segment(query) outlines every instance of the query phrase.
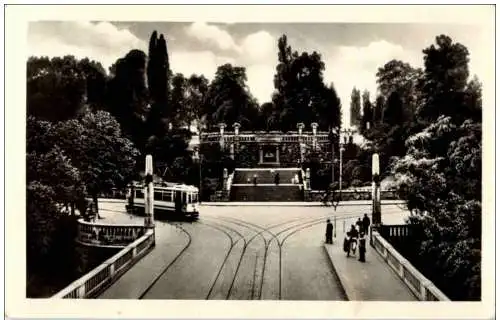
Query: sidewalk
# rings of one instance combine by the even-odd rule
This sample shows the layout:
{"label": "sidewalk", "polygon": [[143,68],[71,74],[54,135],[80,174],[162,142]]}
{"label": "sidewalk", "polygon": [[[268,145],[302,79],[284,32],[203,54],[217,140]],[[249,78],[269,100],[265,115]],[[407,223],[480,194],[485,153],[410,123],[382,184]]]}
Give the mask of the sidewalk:
{"label": "sidewalk", "polygon": [[162,224],[157,226],[155,230],[156,244],[153,250],[140,259],[136,264],[113,283],[97,298],[102,299],[139,299],[141,295],[155,280],[168,265],[172,262],[181,250],[185,247],[189,240],[185,234],[174,226],[166,224]]}
{"label": "sidewalk", "polygon": [[324,247],[338,276],[347,296],[349,301],[419,301],[413,294],[372,247],[367,243],[366,263],[358,262],[358,252],[356,252],[356,256],[347,258],[342,246],[343,239],[341,235],[335,239],[332,245],[325,244]]}
{"label": "sidewalk", "polygon": [[[306,201],[298,202],[239,202],[227,201],[229,202],[203,202],[200,206],[273,206],[294,207],[298,206],[303,207],[311,207],[326,206],[321,202],[308,202]],[[372,200],[355,200],[353,201],[341,201],[338,206],[351,206],[368,205],[372,205]],[[383,205],[400,204],[404,204],[404,201],[400,200],[382,200],[381,203]]]}

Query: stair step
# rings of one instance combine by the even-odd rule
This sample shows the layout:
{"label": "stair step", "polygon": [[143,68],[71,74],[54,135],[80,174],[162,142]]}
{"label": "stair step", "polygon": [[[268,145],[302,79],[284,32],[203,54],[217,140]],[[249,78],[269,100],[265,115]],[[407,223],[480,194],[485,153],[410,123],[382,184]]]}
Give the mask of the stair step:
{"label": "stair step", "polygon": [[265,185],[250,186],[233,186],[231,189],[231,201],[245,201],[262,202],[266,201],[283,202],[303,201],[303,193],[298,185],[287,186]]}

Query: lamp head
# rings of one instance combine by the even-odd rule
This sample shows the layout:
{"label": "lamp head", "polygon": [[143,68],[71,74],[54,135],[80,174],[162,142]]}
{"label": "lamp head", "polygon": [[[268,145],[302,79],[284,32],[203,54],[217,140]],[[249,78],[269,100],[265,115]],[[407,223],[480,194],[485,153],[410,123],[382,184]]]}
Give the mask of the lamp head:
{"label": "lamp head", "polygon": [[372,156],[372,175],[379,175],[380,171],[379,160],[379,155],[376,153],[375,152]]}

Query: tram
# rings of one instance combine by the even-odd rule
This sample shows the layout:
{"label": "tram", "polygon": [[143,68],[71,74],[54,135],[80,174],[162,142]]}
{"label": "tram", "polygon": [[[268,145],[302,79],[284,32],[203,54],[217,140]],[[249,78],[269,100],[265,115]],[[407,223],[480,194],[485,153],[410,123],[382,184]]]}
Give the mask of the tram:
{"label": "tram", "polygon": [[[154,185],[154,211],[155,215],[162,214],[166,214],[170,216],[181,216],[186,218],[195,219],[199,217],[199,207],[198,202],[199,192],[197,187],[180,184],[174,184],[172,185],[162,186]],[[134,211],[144,212],[145,208],[144,191],[142,186],[137,185],[129,191],[129,203],[128,207],[132,204]]]}

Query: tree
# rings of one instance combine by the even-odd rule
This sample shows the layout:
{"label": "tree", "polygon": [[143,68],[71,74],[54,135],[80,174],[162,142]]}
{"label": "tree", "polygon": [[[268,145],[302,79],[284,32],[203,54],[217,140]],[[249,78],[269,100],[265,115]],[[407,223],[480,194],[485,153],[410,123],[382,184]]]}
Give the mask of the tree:
{"label": "tree", "polygon": [[253,122],[257,120],[258,114],[258,106],[256,101],[249,91],[245,81],[247,81],[246,72],[244,67],[235,67],[230,64],[226,64],[218,67],[214,80],[211,83],[207,95],[206,103],[210,106],[205,108],[208,112],[209,126],[214,127],[221,122],[231,125],[235,122],[239,122],[243,128],[251,128]]}
{"label": "tree", "polygon": [[414,214],[409,221],[421,227],[425,233],[420,248],[420,255],[427,261],[434,261],[431,265],[422,265],[424,273],[452,299],[459,300],[478,300],[481,296],[480,278],[481,246],[481,124],[468,119],[460,125],[455,125],[451,117],[440,116],[435,123],[431,124],[421,132],[410,137],[407,142],[408,154],[396,163],[393,170],[398,182],[398,190],[401,196],[407,200],[407,206]]}
{"label": "tree", "polygon": [[101,191],[108,190],[114,187],[124,187],[131,179],[134,175],[136,157],[138,157],[139,153],[131,141],[126,138],[122,137],[120,126],[116,120],[107,112],[100,111],[95,113],[87,113],[81,120],[82,125],[85,129],[85,134],[82,138],[82,144],[84,147],[84,152],[81,156],[79,166],[83,180],[96,205],[98,195]]}
{"label": "tree", "polygon": [[373,116],[372,105],[370,101],[370,94],[366,89],[363,93],[362,97],[363,107],[363,112],[361,126],[362,124],[362,130],[360,131],[369,130],[367,129],[373,127],[373,122],[372,124]]}
{"label": "tree", "polygon": [[390,127],[398,125],[404,125],[405,119],[403,113],[403,101],[400,95],[397,91],[393,91],[389,96],[387,100],[385,108],[383,111],[383,122]]}
{"label": "tree", "polygon": [[147,135],[147,129],[151,126],[146,127],[146,120],[149,110],[148,93],[145,76],[146,57],[145,53],[139,50],[132,50],[123,58],[119,59],[116,63],[116,69],[115,76],[108,82],[107,99],[108,110],[118,122],[124,134],[136,144],[140,148],[144,146]]}
{"label": "tree", "polygon": [[256,124],[255,128],[257,129],[269,131],[274,128],[276,128],[278,123],[278,119],[276,119],[275,107],[273,103],[271,102],[266,102],[261,105],[259,109],[259,119]]}
{"label": "tree", "polygon": [[320,130],[326,130],[340,124],[340,112],[341,104],[333,85],[327,86],[324,83],[323,74],[325,65],[320,54],[315,51],[311,53],[292,51],[285,34],[278,41],[278,63],[274,80],[275,91],[272,100],[274,108],[273,124],[277,123],[279,128],[283,131],[295,130],[298,122],[308,123],[318,122]]}
{"label": "tree", "polygon": [[203,75],[199,76],[193,74],[187,79],[186,108],[185,112],[188,119],[190,119],[190,123],[196,120],[198,127],[202,127],[203,117],[203,110],[208,91],[209,82]]}
{"label": "tree", "polygon": [[176,114],[168,105],[170,98],[170,88],[171,74],[166,39],[162,33],[159,38],[155,30],[151,36],[149,44],[149,52],[147,68],[148,90],[149,88],[151,109],[149,113],[148,120],[149,136],[154,135],[160,137],[165,134],[167,123],[172,122]]}
{"label": "tree", "polygon": [[71,120],[60,124],[54,128],[54,135],[58,145],[71,159],[73,165],[78,168],[83,183],[96,204],[100,192],[109,190],[114,187],[124,187],[134,175],[136,158],[139,154],[129,139],[123,137],[119,124],[108,112],[98,111],[94,113],[88,112],[79,120]]}
{"label": "tree", "polygon": [[95,61],[91,61],[87,59],[78,60],[73,56],[66,56],[62,57],[55,57],[51,59],[47,57],[29,57],[27,64],[27,113],[38,118],[51,121],[61,121],[76,117],[86,105],[96,108],[102,108],[104,100],[106,74],[101,64]]}
{"label": "tree", "polygon": [[378,96],[377,96],[375,104],[373,108],[373,117],[372,122],[374,126],[380,125],[382,121],[383,117],[384,108],[385,104],[385,99],[380,95]]}
{"label": "tree", "polygon": [[455,123],[459,124],[476,112],[477,114],[478,109],[471,109],[465,102],[466,91],[469,74],[468,61],[469,63],[469,53],[466,47],[459,43],[454,43],[450,37],[441,35],[436,38],[436,47],[434,44],[423,50],[425,70],[424,69],[423,102],[418,111],[419,117],[425,120],[429,123],[437,120],[440,115],[450,116]]}
{"label": "tree", "polygon": [[187,126],[189,127],[191,120],[188,116],[189,115],[186,111],[187,99],[187,81],[181,73],[176,73],[172,79],[172,87],[170,107],[170,122],[173,123],[174,127],[182,127]]}
{"label": "tree", "polygon": [[361,97],[359,89],[353,88],[351,95],[350,114],[350,125],[358,127],[361,123]]}
{"label": "tree", "polygon": [[377,75],[377,80],[378,88],[384,100],[388,100],[391,94],[397,92],[402,101],[402,105],[405,107],[404,111],[405,119],[409,120],[413,119],[420,99],[420,91],[422,83],[423,73],[421,69],[413,67],[409,64],[399,60],[391,60],[382,67],[378,69]]}
{"label": "tree", "polygon": [[51,188],[50,193],[55,206],[60,209],[61,206],[79,201],[84,193],[85,188],[80,178],[80,173],[78,169],[74,167],[71,161],[59,147],[56,146],[46,153],[30,152],[27,156],[27,179],[28,183],[36,182]]}

